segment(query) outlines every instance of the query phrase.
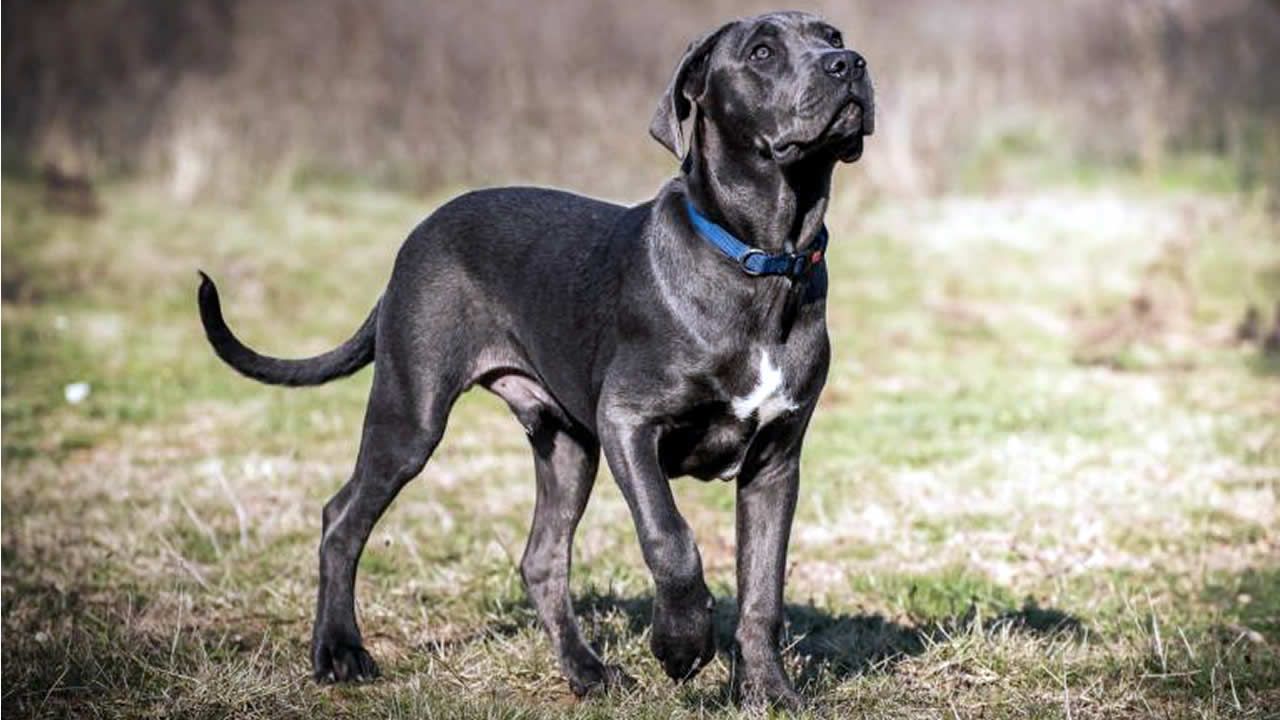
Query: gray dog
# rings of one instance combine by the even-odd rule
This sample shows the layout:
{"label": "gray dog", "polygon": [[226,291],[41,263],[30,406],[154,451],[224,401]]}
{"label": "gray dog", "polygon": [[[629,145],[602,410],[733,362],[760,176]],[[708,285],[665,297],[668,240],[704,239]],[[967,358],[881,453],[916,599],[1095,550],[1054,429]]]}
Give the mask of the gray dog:
{"label": "gray dog", "polygon": [[873,92],[864,59],[844,46],[839,31],[816,16],[788,11],[731,22],[697,39],[680,59],[649,131],[682,161],[681,172],[650,201],[630,208],[551,189],[503,188],[471,192],[444,205],[415,228],[400,250],[385,292],[354,336],[332,351],[306,360],[263,357],[240,342],[224,323],[215,284],[204,276],[197,298],[205,331],[217,355],[247,377],[275,385],[314,386],[376,365],[354,474],[323,509],[318,602],[311,653],[315,677],[322,681],[363,681],[379,673],[362,643],[353,601],[358,559],[374,526],[403,486],[420,472],[440,440],[452,406],[461,393],[478,384],[504,399],[528,433],[535,460],[537,491],[531,533],[520,566],[527,592],[556,649],[562,670],[576,694],[631,682],[619,667],[605,664],[583,637],[574,616],[569,590],[572,538],[594,484],[601,450],[628,504],[655,587],[650,648],[672,679],[692,678],[714,655],[712,606],[693,535],[673,500],[669,482],[677,476],[736,479],[738,609],[733,689],[740,701],[799,704],[779,653],[787,545],[796,501],[801,444],[828,371],[824,215],[835,165],[856,160],[873,128]]}

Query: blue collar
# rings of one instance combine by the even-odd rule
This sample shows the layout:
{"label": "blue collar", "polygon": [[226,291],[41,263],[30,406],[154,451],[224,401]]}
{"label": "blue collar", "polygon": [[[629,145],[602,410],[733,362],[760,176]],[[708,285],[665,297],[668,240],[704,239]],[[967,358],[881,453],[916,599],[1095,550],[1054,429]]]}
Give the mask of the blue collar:
{"label": "blue collar", "polygon": [[700,213],[690,199],[686,197],[685,204],[689,218],[697,233],[727,257],[735,261],[743,272],[750,276],[769,275],[781,275],[797,280],[807,276],[812,269],[823,261],[829,233],[824,225],[819,231],[812,247],[802,252],[784,252],[771,254],[743,243],[722,227]]}

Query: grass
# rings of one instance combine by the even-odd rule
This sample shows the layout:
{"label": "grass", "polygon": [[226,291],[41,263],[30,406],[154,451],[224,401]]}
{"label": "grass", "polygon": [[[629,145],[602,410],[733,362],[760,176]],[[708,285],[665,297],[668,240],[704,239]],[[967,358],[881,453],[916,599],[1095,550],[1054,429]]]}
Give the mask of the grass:
{"label": "grass", "polygon": [[[1260,197],[1217,188],[1125,179],[887,203],[839,195],[831,215],[833,373],[809,438],[789,575],[787,661],[818,717],[1273,717],[1280,704],[1280,390],[1275,362],[1230,341],[1232,324],[1250,301],[1268,308],[1280,294],[1280,225]],[[232,325],[254,346],[297,356],[330,347],[359,323],[381,288],[401,236],[442,197],[418,198],[346,186],[275,190],[245,203],[177,205],[146,184],[103,187],[104,216],[89,220],[47,214],[38,186],[10,177],[3,185],[3,710],[14,717],[732,717],[726,654],[688,685],[672,686],[646,650],[650,589],[623,500],[603,476],[578,535],[573,586],[586,632],[641,681],[633,694],[574,701],[521,589],[516,568],[533,502],[532,466],[523,437],[499,401],[473,393],[460,403],[441,449],[376,530],[361,567],[359,598],[364,632],[387,677],[370,687],[328,689],[311,684],[306,663],[320,508],[350,472],[369,374],[307,392],[263,388],[230,373],[207,350],[193,308],[198,266],[219,279]],[[724,647],[731,636],[734,579],[731,487],[678,480],[675,492],[699,538]],[[64,387],[89,382],[88,398],[70,405]]]}

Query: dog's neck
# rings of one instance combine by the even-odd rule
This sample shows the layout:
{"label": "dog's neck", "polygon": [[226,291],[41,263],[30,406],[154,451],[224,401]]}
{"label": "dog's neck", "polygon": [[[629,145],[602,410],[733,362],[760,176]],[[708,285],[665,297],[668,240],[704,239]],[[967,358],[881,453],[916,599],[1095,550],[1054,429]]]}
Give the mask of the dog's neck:
{"label": "dog's neck", "polygon": [[683,168],[688,193],[698,209],[747,244],[768,252],[804,250],[812,244],[823,223],[835,158],[817,157],[801,160],[785,168],[757,148],[734,143],[711,122],[699,114],[694,126],[691,151]]}

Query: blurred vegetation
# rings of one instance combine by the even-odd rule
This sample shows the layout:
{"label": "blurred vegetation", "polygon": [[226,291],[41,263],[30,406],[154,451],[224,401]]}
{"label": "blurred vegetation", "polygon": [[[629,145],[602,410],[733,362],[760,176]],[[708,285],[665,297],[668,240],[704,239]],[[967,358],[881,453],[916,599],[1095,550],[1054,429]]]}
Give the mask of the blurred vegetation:
{"label": "blurred vegetation", "polygon": [[[12,169],[53,163],[94,177],[139,172],[163,179],[180,199],[215,193],[244,196],[264,184],[355,178],[420,190],[521,180],[589,188],[613,197],[643,199],[671,170],[671,161],[645,136],[649,116],[679,54],[694,35],[727,19],[773,8],[765,2],[655,0],[647,3],[603,3],[581,0],[539,3],[536,11],[502,0],[426,3],[411,0],[145,1],[5,0],[4,9],[3,115],[5,162]],[[853,1],[804,3],[845,28],[849,41],[870,59],[884,129],[867,148],[865,189],[899,193],[1036,182],[1019,171],[1029,157],[1067,173],[1084,161],[1136,168],[1154,178],[1165,172],[1171,154],[1226,157],[1233,184],[1274,186],[1280,167],[1280,6],[1269,0],[1080,0],[1064,3],[981,0],[966,3]]]}

